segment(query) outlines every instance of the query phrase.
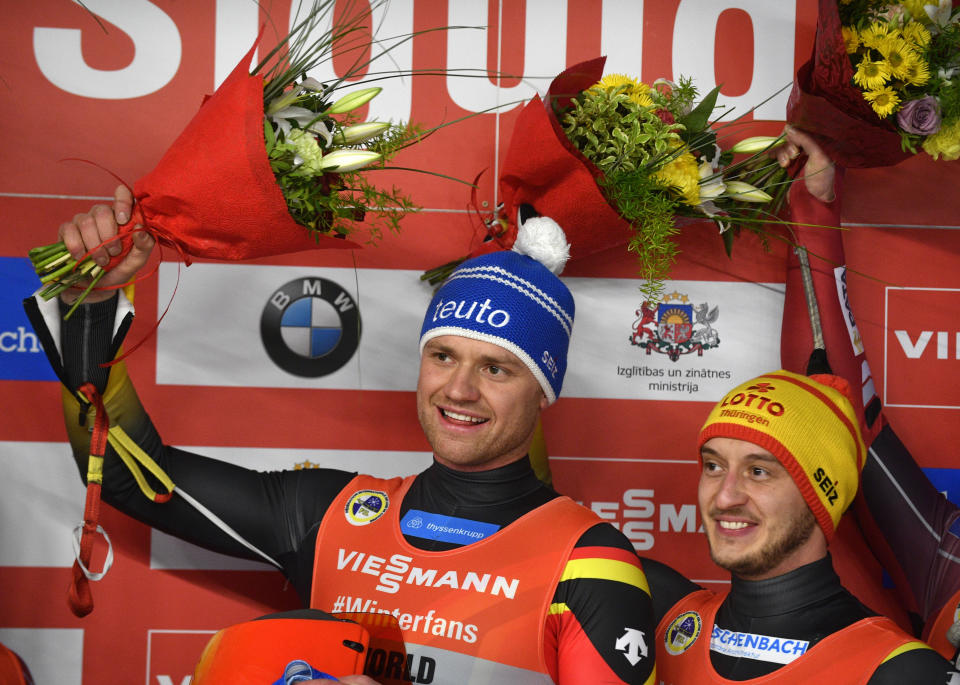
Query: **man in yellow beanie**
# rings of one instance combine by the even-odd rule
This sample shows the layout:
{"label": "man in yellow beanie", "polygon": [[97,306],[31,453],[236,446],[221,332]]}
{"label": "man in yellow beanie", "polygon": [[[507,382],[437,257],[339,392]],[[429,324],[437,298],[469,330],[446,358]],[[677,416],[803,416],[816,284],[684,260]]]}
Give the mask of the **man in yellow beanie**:
{"label": "man in yellow beanie", "polygon": [[729,595],[702,589],[664,565],[644,559],[657,619],[657,660],[659,680],[666,685],[742,682],[807,683],[825,675],[834,684],[855,683],[883,684],[926,683],[960,684],[960,676],[948,661],[885,618],[876,615],[842,587],[832,565],[827,546],[842,515],[855,496],[866,453],[846,380],[826,374],[808,377],[782,370],[754,378],[730,390],[709,414],[698,439],[702,467],[698,490],[699,506],[713,561],[733,574]]}

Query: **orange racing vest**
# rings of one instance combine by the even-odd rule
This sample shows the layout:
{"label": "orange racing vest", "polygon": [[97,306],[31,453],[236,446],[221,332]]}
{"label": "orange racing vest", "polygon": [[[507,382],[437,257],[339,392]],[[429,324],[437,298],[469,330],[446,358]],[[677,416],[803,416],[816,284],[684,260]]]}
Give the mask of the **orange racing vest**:
{"label": "orange racing vest", "polygon": [[960,621],[960,591],[956,591],[940,610],[933,622],[928,624],[929,628],[925,637],[926,641],[947,660],[953,660],[956,649],[947,638],[947,632],[955,622]]}
{"label": "orange racing vest", "polygon": [[[558,497],[477,542],[450,551],[428,552],[413,547],[404,539],[400,527],[400,505],[415,476],[385,480],[359,474],[344,488],[325,514],[317,535],[310,607],[331,611],[389,612],[398,618],[408,655],[404,668],[412,682],[451,685],[500,683],[521,685],[551,683],[543,655],[545,623],[557,584],[574,545],[585,530],[601,521],[593,513],[566,497]],[[365,673],[375,679],[391,666],[390,655],[378,655],[374,649],[368,656]]]}
{"label": "orange racing vest", "polygon": [[744,681],[729,680],[716,673],[710,659],[710,644],[716,613],[726,596],[702,589],[684,597],[665,614],[657,628],[656,657],[658,680],[662,685],[732,685],[736,683],[752,685],[780,683],[786,684],[824,682],[847,685],[867,683],[878,666],[899,648],[927,648],[902,631],[891,619],[880,616],[865,618],[821,640],[803,654],[770,674]]}

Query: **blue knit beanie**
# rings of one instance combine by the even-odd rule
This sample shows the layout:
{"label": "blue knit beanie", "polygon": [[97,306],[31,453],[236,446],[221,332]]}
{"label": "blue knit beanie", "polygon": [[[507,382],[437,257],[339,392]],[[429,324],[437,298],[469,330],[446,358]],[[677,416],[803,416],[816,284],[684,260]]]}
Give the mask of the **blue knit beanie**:
{"label": "blue knit beanie", "polygon": [[429,340],[438,336],[455,335],[492,343],[513,353],[528,367],[541,386],[549,403],[553,403],[560,393],[567,364],[567,355],[574,317],[574,302],[571,293],[558,277],[569,256],[569,246],[561,228],[551,218],[532,217],[521,223],[513,249],[483,255],[462,263],[436,292],[427,310],[421,330],[420,353]]}

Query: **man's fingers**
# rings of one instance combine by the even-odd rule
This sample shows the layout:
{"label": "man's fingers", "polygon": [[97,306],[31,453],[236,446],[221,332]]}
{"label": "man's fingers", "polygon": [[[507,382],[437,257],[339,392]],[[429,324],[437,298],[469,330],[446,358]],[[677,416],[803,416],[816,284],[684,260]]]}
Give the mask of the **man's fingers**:
{"label": "man's fingers", "polygon": [[144,231],[135,231],[132,236],[132,246],[127,255],[106,274],[101,282],[102,285],[116,285],[126,283],[134,278],[136,274],[148,261],[155,243],[154,238]]}
{"label": "man's fingers", "polygon": [[76,259],[85,252],[78,228],[75,221],[71,221],[62,223],[58,230],[59,239],[63,242],[66,248],[73,258]]}
{"label": "man's fingers", "polygon": [[831,202],[834,198],[833,184],[835,177],[835,171],[832,160],[823,148],[819,144],[814,137],[802,130],[788,125],[785,129],[785,142],[778,154],[778,161],[783,167],[790,163],[786,158],[792,159],[802,153],[806,154],[808,158],[801,173],[809,193],[823,202]]}
{"label": "man's fingers", "polygon": [[136,263],[136,271],[144,266],[149,258],[155,243],[154,239],[147,231],[138,230],[133,233],[131,250],[128,254],[127,259]]}
{"label": "man's fingers", "polygon": [[801,149],[796,145],[790,142],[786,142],[776,150],[777,161],[781,167],[785,167],[789,165],[792,160],[799,156]]}
{"label": "man's fingers", "polygon": [[815,143],[812,137],[804,131],[795,127],[788,127],[786,130],[786,140],[805,149]]}
{"label": "man's fingers", "polygon": [[96,263],[102,266],[106,264],[109,260],[107,252],[102,245],[104,241],[116,235],[117,226],[111,209],[103,205],[96,205],[86,214],[79,214],[75,216],[73,222],[79,234],[80,244],[76,251],[71,248],[71,253],[77,260],[88,251]]}
{"label": "man's fingers", "polygon": [[117,223],[121,225],[126,224],[129,220],[131,215],[133,204],[133,197],[130,189],[126,186],[121,184],[114,190],[114,198],[113,209]]}

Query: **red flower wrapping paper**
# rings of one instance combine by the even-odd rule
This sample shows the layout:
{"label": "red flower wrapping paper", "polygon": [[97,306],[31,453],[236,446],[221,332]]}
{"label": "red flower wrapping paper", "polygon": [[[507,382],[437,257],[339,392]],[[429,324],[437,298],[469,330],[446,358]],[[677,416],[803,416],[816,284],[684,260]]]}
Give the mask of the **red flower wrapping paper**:
{"label": "red flower wrapping paper", "polygon": [[891,120],[880,119],[852,81],[853,69],[844,46],[836,0],[820,0],[815,43],[812,58],[799,68],[787,106],[787,118],[790,123],[811,133],[837,163],[845,167],[866,168],[895,165],[910,157],[912,153],[901,149],[901,140]]}
{"label": "red flower wrapping paper", "polygon": [[153,170],[137,181],[133,189],[140,214],[127,227],[139,221],[162,243],[176,248],[185,256],[225,260],[244,260],[318,248],[357,248],[357,243],[325,235],[313,235],[289,216],[285,200],[268,161],[263,132],[263,77],[247,73],[254,46],[212,96],[206,98],[199,111],[167,151]]}
{"label": "red flower wrapping paper", "polygon": [[571,258],[581,257],[626,243],[631,234],[630,226],[607,201],[596,182],[601,172],[579,152],[567,138],[554,114],[553,103],[565,107],[573,97],[599,81],[602,75],[605,58],[601,57],[569,67],[553,80],[544,101],[537,95],[520,112],[502,168],[499,181],[505,217],[509,223],[507,231],[496,240],[484,244],[487,249],[500,249],[511,246],[516,236],[516,215],[520,204],[531,204],[539,214],[553,218],[564,230],[571,245]]}

